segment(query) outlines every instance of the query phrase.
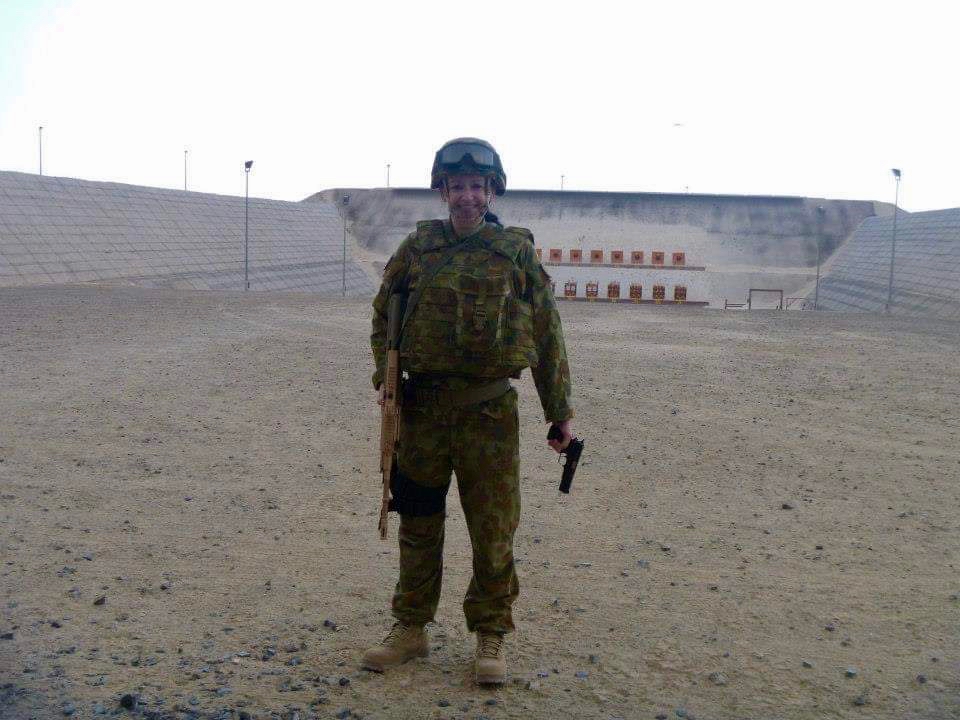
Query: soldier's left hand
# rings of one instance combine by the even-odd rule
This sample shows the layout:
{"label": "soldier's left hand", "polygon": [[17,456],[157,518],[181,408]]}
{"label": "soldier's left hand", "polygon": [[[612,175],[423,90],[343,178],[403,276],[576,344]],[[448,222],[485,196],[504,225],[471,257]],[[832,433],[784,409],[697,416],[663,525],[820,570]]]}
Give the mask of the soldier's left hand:
{"label": "soldier's left hand", "polygon": [[555,423],[553,423],[558,428],[562,435],[562,440],[548,440],[548,445],[558,453],[561,453],[568,445],[572,438],[572,429],[571,422],[570,419]]}

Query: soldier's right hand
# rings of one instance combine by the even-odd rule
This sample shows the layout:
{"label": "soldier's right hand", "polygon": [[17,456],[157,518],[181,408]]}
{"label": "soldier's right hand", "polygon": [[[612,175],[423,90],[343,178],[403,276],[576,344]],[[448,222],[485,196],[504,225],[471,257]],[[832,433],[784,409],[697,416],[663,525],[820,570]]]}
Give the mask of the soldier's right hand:
{"label": "soldier's right hand", "polygon": [[384,404],[386,396],[386,389],[384,384],[380,384],[378,388],[378,405],[382,407]]}

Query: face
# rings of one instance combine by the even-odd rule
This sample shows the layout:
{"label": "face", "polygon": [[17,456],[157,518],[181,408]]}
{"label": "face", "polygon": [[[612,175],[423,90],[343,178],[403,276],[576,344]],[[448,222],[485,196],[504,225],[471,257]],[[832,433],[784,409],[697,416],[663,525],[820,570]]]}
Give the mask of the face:
{"label": "face", "polygon": [[447,178],[446,186],[442,193],[443,199],[447,202],[451,218],[455,225],[467,227],[477,224],[480,220],[493,198],[493,190],[488,178],[482,175],[474,175],[452,175]]}

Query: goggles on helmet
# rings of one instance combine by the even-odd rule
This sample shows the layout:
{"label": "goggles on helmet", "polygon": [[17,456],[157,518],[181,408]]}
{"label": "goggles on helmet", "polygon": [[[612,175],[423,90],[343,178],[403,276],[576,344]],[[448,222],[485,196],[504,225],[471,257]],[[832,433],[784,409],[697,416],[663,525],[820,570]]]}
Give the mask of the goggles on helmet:
{"label": "goggles on helmet", "polygon": [[464,164],[468,155],[474,166],[493,168],[497,166],[494,150],[481,144],[466,142],[462,143],[455,143],[445,146],[439,153],[439,162],[443,165],[455,165]]}

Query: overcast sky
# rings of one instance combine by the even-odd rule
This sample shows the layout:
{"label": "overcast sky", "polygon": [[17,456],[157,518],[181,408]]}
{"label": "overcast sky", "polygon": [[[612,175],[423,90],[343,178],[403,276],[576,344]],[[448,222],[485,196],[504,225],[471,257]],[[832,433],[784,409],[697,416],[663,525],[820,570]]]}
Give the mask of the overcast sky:
{"label": "overcast sky", "polygon": [[958,84],[960,4],[953,2],[746,2],[466,1],[322,2],[177,0],[0,0],[0,170],[38,172],[38,126],[43,126],[43,174],[183,188],[184,149],[188,149],[188,187],[203,192],[243,195],[243,160],[254,159],[250,195],[296,201],[326,187],[383,187],[389,162],[391,186],[425,187],[434,151],[451,136],[476,135],[494,142],[504,160],[510,187],[555,189],[584,190],[774,194],[894,201],[893,167],[902,167],[901,204],[910,211],[960,206],[960,96]]}

